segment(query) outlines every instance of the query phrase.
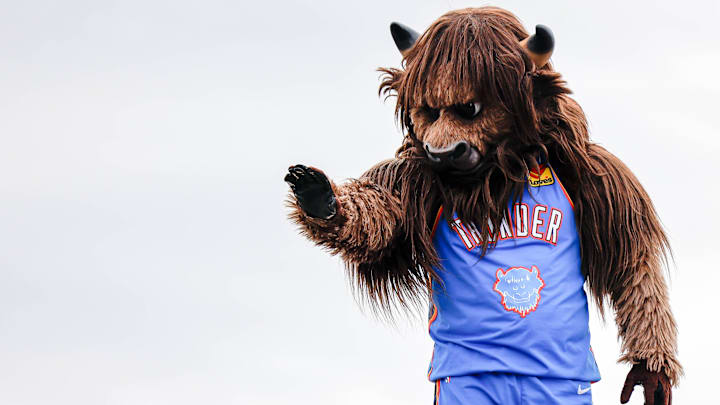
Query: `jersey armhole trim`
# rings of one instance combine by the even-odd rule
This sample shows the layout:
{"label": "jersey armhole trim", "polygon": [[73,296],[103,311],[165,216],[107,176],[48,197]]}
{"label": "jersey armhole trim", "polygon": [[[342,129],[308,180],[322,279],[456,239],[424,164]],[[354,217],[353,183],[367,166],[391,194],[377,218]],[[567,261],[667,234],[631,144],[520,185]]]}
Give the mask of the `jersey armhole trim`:
{"label": "jersey armhole trim", "polygon": [[438,225],[440,220],[442,216],[443,210],[443,206],[441,205],[436,215],[435,221],[434,221],[431,233],[431,238],[433,238]]}
{"label": "jersey armhole trim", "polygon": [[552,172],[554,177],[557,181],[566,198],[571,206],[573,210],[575,209],[574,204],[563,184],[559,177],[551,166],[548,165],[550,168]]}

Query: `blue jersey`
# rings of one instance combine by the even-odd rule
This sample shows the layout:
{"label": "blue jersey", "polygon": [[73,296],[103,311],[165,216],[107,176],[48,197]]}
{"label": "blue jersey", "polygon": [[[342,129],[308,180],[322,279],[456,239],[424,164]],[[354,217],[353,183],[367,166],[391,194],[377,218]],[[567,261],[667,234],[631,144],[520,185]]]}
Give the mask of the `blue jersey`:
{"label": "blue jersey", "polygon": [[593,382],[601,379],[590,346],[588,304],[581,272],[580,245],[571,200],[551,167],[542,166],[528,175],[528,183],[522,198],[514,204],[509,202],[506,218],[499,230],[493,230],[494,240],[483,256],[479,228],[480,224],[464,223],[454,213],[452,224],[442,219],[439,211],[433,235],[434,245],[440,260],[440,267],[435,269],[442,283],[433,280],[429,332],[435,343],[429,374],[430,380],[435,381],[443,378],[491,372],[495,372]]}

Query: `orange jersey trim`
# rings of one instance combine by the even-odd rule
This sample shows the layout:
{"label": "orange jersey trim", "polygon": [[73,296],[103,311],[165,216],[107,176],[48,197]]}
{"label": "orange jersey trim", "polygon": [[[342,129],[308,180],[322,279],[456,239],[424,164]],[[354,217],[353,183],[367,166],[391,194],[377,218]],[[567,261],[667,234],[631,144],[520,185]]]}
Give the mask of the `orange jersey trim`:
{"label": "orange jersey trim", "polygon": [[[428,332],[430,332],[430,328],[432,324],[436,319],[438,314],[438,311],[436,306],[433,302],[433,313],[431,317],[428,322]],[[431,365],[427,375],[428,379],[430,379],[431,374],[433,370],[433,363],[434,359],[435,347],[433,347],[432,357],[431,358],[430,365]]]}
{"label": "orange jersey trim", "polygon": [[428,323],[428,332],[430,328],[430,327],[435,320],[436,320],[438,313],[437,307],[433,303],[433,313]]}
{"label": "orange jersey trim", "polygon": [[443,206],[439,206],[441,207],[439,208],[433,225],[431,234],[431,238],[435,236],[434,235],[440,220],[442,216],[443,210]]}
{"label": "orange jersey trim", "polygon": [[574,204],[572,200],[566,190],[562,182],[553,169],[550,167],[551,170],[555,179],[557,179],[557,181],[561,188],[566,198],[570,204],[573,210],[575,209]]}

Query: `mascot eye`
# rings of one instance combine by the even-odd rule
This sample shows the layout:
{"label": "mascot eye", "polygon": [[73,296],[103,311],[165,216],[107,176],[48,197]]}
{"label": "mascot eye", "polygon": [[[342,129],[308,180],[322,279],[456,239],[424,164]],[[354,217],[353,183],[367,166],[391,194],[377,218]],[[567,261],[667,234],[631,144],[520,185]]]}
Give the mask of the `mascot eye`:
{"label": "mascot eye", "polygon": [[469,103],[461,104],[454,106],[454,111],[455,109],[456,114],[465,119],[472,119],[476,117],[479,113],[481,109],[481,104],[478,102],[471,102]]}

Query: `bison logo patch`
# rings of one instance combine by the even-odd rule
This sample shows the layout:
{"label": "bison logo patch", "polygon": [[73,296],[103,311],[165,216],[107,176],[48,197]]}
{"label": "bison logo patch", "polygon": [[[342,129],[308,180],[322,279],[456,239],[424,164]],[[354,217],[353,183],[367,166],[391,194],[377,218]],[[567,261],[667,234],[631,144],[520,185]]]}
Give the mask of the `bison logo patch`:
{"label": "bison logo patch", "polygon": [[523,318],[529,313],[536,310],[540,300],[540,291],[545,285],[544,281],[540,276],[539,269],[533,265],[531,270],[520,266],[512,267],[505,271],[498,269],[496,273],[497,279],[492,289],[502,296],[501,303],[507,311],[515,312]]}

